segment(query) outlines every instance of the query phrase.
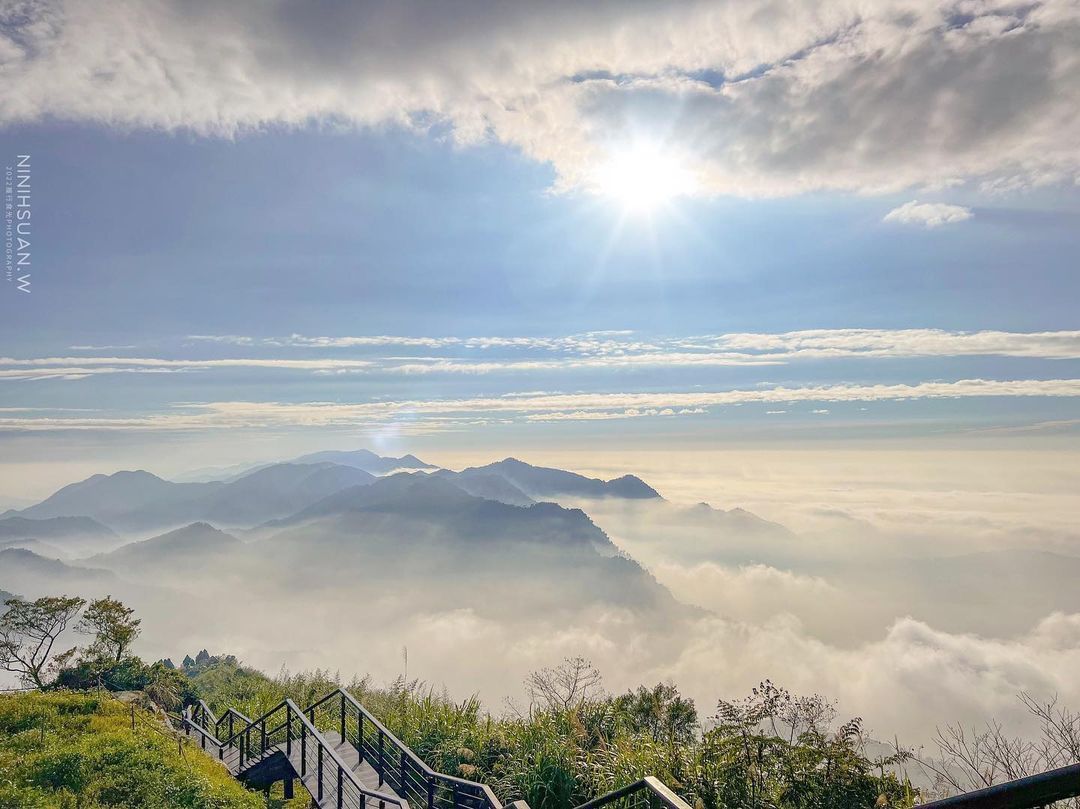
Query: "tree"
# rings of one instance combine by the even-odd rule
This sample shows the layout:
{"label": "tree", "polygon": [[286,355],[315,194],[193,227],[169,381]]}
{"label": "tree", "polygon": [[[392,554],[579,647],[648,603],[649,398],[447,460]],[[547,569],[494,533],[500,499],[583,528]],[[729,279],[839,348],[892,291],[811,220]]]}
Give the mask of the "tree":
{"label": "tree", "polygon": [[670,746],[689,742],[693,737],[698,719],[694,701],[682,697],[674,685],[661,683],[650,689],[644,686],[615,698],[612,703],[614,709],[633,731],[650,734],[654,741],[666,743]]}
{"label": "tree", "polygon": [[[957,723],[938,730],[935,740],[939,755],[919,762],[927,773],[935,775],[935,797],[973,790],[1080,762],[1080,713],[1060,705],[1056,695],[1044,703],[1023,691],[1017,698],[1039,727],[1037,734],[1017,737],[1008,734],[998,721],[991,719],[981,728],[974,727],[969,730]],[[1080,806],[1080,800],[1070,804]]]}
{"label": "tree", "polygon": [[568,710],[578,707],[592,697],[599,696],[602,690],[602,677],[598,670],[586,659],[579,657],[565,659],[562,664],[554,668],[547,668],[530,673],[525,684],[529,691],[532,703],[551,710]]}
{"label": "tree", "polygon": [[81,633],[95,635],[95,640],[90,650],[114,662],[119,663],[141,631],[140,627],[141,619],[133,618],[134,610],[109,596],[91,602],[76,629]]}
{"label": "tree", "polygon": [[45,675],[53,647],[57,639],[86,603],[82,598],[63,595],[43,597],[30,602],[11,598],[4,603],[8,610],[0,617],[0,666],[5,670],[19,674],[22,681],[33,685],[40,689],[45,687]]}

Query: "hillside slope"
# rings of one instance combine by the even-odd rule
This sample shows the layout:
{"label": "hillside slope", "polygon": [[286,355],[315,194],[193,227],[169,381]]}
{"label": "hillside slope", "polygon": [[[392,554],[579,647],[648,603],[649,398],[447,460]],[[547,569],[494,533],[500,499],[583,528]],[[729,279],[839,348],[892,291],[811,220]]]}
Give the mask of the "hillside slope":
{"label": "hillside slope", "polygon": [[[246,789],[228,774],[227,770],[192,744],[186,743],[182,754],[167,728],[151,713],[128,705],[99,694],[62,692],[45,694],[33,693],[0,696],[0,807],[56,807],[67,806],[128,807],[138,806],[152,809],[258,809],[266,805],[261,795]],[[130,725],[135,716],[135,731]]]}

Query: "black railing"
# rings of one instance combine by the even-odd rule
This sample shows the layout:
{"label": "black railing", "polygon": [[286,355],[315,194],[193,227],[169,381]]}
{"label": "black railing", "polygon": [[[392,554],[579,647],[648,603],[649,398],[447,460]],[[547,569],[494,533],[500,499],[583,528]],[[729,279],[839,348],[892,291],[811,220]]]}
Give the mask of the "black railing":
{"label": "black railing", "polygon": [[186,735],[190,736],[193,730],[198,737],[200,747],[204,750],[211,748],[217,751],[218,759],[224,758],[224,748],[222,743],[213,732],[212,727],[208,728],[204,726],[204,717],[195,718],[195,711],[186,711],[178,716],[170,714],[173,719],[178,719]]}
{"label": "black railing", "polygon": [[996,785],[922,805],[918,809],[1038,809],[1049,806],[1057,802],[1080,796],[1080,763]]}
{"label": "black railing", "polygon": [[613,806],[617,809],[691,809],[690,805],[655,777],[648,776],[643,779],[594,799],[575,809],[597,809],[601,807]]}
{"label": "black railing", "polygon": [[200,699],[193,705],[188,710],[187,716],[196,726],[217,736],[217,726],[218,720],[209,707],[204,701]]}
{"label": "black railing", "polygon": [[406,798],[367,788],[300,708],[291,699],[287,699],[258,718],[247,723],[233,735],[220,741],[220,756],[230,747],[238,753],[237,772],[242,772],[260,762],[269,755],[283,754],[320,806],[335,806],[339,809],[366,809],[368,802],[373,801],[381,808],[387,806],[410,809]]}
{"label": "black railing", "polygon": [[214,728],[215,736],[220,739],[227,739],[235,736],[238,730],[243,728],[252,724],[252,720],[235,709],[229,708],[223,716],[217,719]]}
{"label": "black railing", "polygon": [[430,809],[503,809],[503,805],[487,785],[435,771],[402,742],[348,692],[338,689],[325,696],[307,709],[309,721],[326,730],[333,730],[352,745],[377,773],[380,786],[386,784],[414,806]]}

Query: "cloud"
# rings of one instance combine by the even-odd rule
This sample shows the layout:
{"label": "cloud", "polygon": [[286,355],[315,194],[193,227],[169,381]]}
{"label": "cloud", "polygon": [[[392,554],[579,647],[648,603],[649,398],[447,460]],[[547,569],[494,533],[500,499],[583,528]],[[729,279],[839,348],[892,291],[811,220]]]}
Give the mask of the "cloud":
{"label": "cloud", "polygon": [[700,414],[710,407],[762,403],[898,401],[924,399],[1002,397],[1080,397],[1080,379],[1020,380],[967,379],[950,382],[934,381],[909,384],[783,386],[717,391],[700,391],[589,393],[543,393],[531,395],[422,400],[377,401],[353,403],[327,402],[265,402],[237,401],[176,404],[171,412],[134,417],[71,419],[0,419],[0,429],[21,430],[46,429],[184,429],[286,427],[356,427],[392,421],[446,423],[479,423],[496,418],[553,421],[586,420]]}
{"label": "cloud", "polygon": [[883,217],[883,221],[911,225],[916,225],[928,228],[935,228],[948,224],[954,224],[971,219],[974,215],[970,209],[962,206],[944,203],[920,203],[916,200],[912,200],[890,211]]}
{"label": "cloud", "polygon": [[[469,375],[657,367],[687,367],[768,366],[808,360],[873,359],[978,356],[1003,356],[1061,360],[1080,359],[1080,331],[1012,332],[989,330],[962,332],[937,329],[848,329],[805,330],[781,333],[735,333],[678,338],[641,339],[624,332],[542,337],[313,336],[261,337],[233,335],[193,335],[184,339],[212,344],[264,349],[347,350],[363,358],[317,359],[283,357],[188,360],[141,357],[86,357],[0,358],[0,379],[81,378],[97,374],[212,370],[226,368],[259,368],[337,374],[348,373],[418,375],[452,374]],[[413,349],[424,349],[426,353],[453,351],[455,356],[399,356]],[[393,354],[385,353],[388,348],[399,349]]]}
{"label": "cloud", "polygon": [[189,360],[154,358],[93,357],[48,357],[21,359],[0,357],[0,379],[20,380],[64,378],[85,378],[93,375],[127,373],[169,373],[221,369],[236,369],[240,368],[318,371],[355,370],[371,367],[370,361],[346,359],[276,359],[236,358]]}
{"label": "cloud", "polygon": [[1080,648],[1066,644],[1074,634],[1077,617],[1057,614],[1017,637],[1005,639],[941,631],[924,622],[900,617],[876,640],[850,647],[822,642],[790,615],[759,624],[719,620],[702,623],[681,655],[653,672],[655,680],[669,677],[692,695],[747,691],[766,675],[799,693],[822,693],[838,700],[841,711],[866,717],[872,733],[895,734],[908,744],[926,741],[934,726],[957,721],[970,725],[996,717],[1014,733],[1033,730],[1015,696],[1025,690],[1046,698],[1059,694],[1066,705],[1075,705],[1080,696],[1073,673],[1080,662]]}
{"label": "cloud", "polygon": [[794,194],[814,189],[882,191],[974,181],[999,190],[1075,179],[1079,173],[1080,7],[1070,0],[1017,5],[1003,2],[956,3],[939,0],[826,1],[778,9],[765,0],[680,3],[631,2],[437,5],[415,2],[310,5],[126,0],[105,5],[85,0],[25,0],[0,17],[1,123],[60,119],[230,137],[277,126],[396,126],[448,136],[459,145],[496,140],[555,168],[557,189],[588,188],[597,168],[635,140],[650,139],[681,160],[703,192],[745,196]]}

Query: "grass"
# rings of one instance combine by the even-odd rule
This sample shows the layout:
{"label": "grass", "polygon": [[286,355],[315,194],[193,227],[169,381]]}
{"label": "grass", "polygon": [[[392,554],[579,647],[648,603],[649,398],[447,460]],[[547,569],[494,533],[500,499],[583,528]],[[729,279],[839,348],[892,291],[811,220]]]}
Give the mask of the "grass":
{"label": "grass", "polygon": [[57,807],[65,809],[94,809],[98,807],[144,807],[151,809],[226,809],[267,806],[263,796],[245,789],[217,762],[192,745],[178,740],[153,714],[135,707],[133,729],[131,706],[97,692],[31,693],[0,696],[0,806],[11,809]]}

